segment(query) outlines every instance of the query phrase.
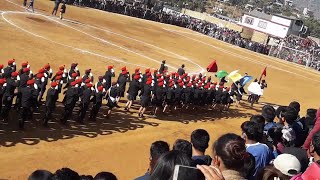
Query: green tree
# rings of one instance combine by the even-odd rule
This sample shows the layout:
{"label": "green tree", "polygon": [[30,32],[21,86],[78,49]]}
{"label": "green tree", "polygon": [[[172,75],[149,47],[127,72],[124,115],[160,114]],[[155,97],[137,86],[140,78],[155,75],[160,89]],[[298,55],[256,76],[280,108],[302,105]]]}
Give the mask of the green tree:
{"label": "green tree", "polygon": [[313,36],[319,38],[320,38],[320,22],[314,18],[312,17],[308,18],[307,17],[304,21],[304,25],[308,27],[308,33],[311,35],[309,36]]}

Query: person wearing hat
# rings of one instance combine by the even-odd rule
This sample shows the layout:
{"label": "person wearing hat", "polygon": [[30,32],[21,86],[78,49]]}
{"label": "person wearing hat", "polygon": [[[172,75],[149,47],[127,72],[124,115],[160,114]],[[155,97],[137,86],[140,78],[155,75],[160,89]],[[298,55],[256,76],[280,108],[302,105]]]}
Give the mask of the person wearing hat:
{"label": "person wearing hat", "polygon": [[0,64],[0,79],[1,79],[5,78],[3,77],[4,69],[3,70],[4,66],[3,64]]}
{"label": "person wearing hat", "polygon": [[3,100],[3,96],[5,92],[6,84],[6,80],[2,78],[0,80],[0,115],[1,115]]}
{"label": "person wearing hat", "polygon": [[113,108],[117,106],[118,93],[117,82],[113,82],[111,87],[108,89],[107,94],[108,99],[106,100],[108,101],[107,103],[108,109],[109,107],[106,117],[108,119],[110,115]]}
{"label": "person wearing hat", "polygon": [[122,74],[121,72],[118,78],[118,81],[117,82],[119,86],[118,89],[119,87],[119,99],[118,97],[117,102],[119,101],[121,97],[124,97],[126,86],[127,82],[130,82],[130,76],[128,71],[124,70],[123,72],[122,70]]}
{"label": "person wearing hat", "polygon": [[85,80],[90,79],[92,83],[94,81],[94,77],[92,73],[91,74],[91,69],[87,69],[85,72],[85,73],[82,77],[82,81],[85,82]]}
{"label": "person wearing hat", "polygon": [[28,117],[32,117],[31,107],[32,107],[34,91],[33,85],[34,87],[34,80],[32,79],[27,81],[27,85],[26,87],[22,87],[20,91],[21,91],[21,102],[22,110],[20,116],[21,117],[19,120],[19,128],[22,129],[24,128],[24,124]]}
{"label": "person wearing hat", "polygon": [[104,76],[103,77],[105,81],[106,82],[104,87],[106,88],[104,89],[109,89],[111,86],[112,78],[115,77],[115,73],[113,67],[114,66],[108,66],[108,70],[106,71]]}
{"label": "person wearing hat", "polygon": [[159,69],[159,73],[162,74],[163,74],[163,73],[167,68],[165,64],[167,63],[165,62],[167,61],[163,60],[161,65]]}
{"label": "person wearing hat", "polygon": [[139,75],[135,75],[133,79],[129,84],[129,87],[127,92],[128,96],[128,101],[125,108],[125,111],[129,111],[132,105],[134,100],[136,100],[136,96],[137,96],[140,89],[140,84],[141,80]]}
{"label": "person wearing hat", "polygon": [[174,105],[174,98],[175,100],[174,96],[175,92],[174,94],[174,85],[173,80],[171,83],[169,79],[169,84],[165,94],[164,100],[165,104],[163,110],[163,112],[166,112],[166,110]]}
{"label": "person wearing hat", "polygon": [[156,118],[157,113],[158,109],[162,107],[164,100],[165,95],[165,91],[163,87],[164,83],[162,79],[161,81],[158,82],[158,85],[153,92],[155,93],[153,93],[152,104],[154,105],[153,116],[151,117]]}
{"label": "person wearing hat", "polygon": [[194,109],[196,109],[200,106],[202,95],[202,84],[198,84],[198,87],[195,87],[194,91],[193,96]]}
{"label": "person wearing hat", "polygon": [[51,116],[54,111],[56,107],[56,103],[58,99],[58,83],[56,82],[52,82],[51,85],[52,86],[48,89],[46,97],[45,110],[45,114],[43,120],[43,126],[47,127],[48,125],[48,121],[50,120]]}
{"label": "person wearing hat", "polygon": [[79,123],[83,123],[83,121],[86,115],[86,113],[90,104],[91,98],[93,94],[93,92],[91,88],[92,88],[92,84],[89,83],[87,84],[82,88],[84,88],[81,94],[81,99],[80,108],[79,112],[80,111],[79,115],[78,120]]}
{"label": "person wearing hat", "polygon": [[64,112],[62,118],[60,120],[62,124],[66,124],[68,119],[72,114],[74,108],[79,98],[78,89],[78,84],[74,81],[72,82],[71,83],[71,87],[67,89],[66,93],[65,91],[65,96],[63,101],[64,105]]}
{"label": "person wearing hat", "polygon": [[20,75],[24,73],[24,71],[23,73],[24,68],[29,68],[28,65],[29,67],[28,62],[24,62],[21,64],[21,68],[18,72]]}
{"label": "person wearing hat", "polygon": [[40,104],[43,98],[44,93],[45,94],[47,83],[48,85],[48,79],[51,78],[52,78],[52,70],[49,63],[47,64],[46,64],[41,72],[44,70],[43,75],[44,73],[44,82],[42,82],[42,86],[40,88],[38,101],[39,101]]}
{"label": "person wearing hat", "polygon": [[151,85],[152,84],[152,80],[149,79],[143,86],[143,89],[142,87],[140,94],[141,98],[140,102],[141,100],[141,106],[138,113],[138,116],[142,118],[143,116],[144,118],[144,113],[146,109],[150,104],[151,100],[151,97],[153,89]]}
{"label": "person wearing hat", "polygon": [[13,71],[8,79],[6,79],[6,86],[5,91],[3,97],[3,102],[4,106],[2,110],[2,118],[6,121],[8,121],[9,115],[10,110],[12,105],[13,99],[15,95],[16,91],[17,86],[18,88],[18,83],[16,79],[18,75],[18,73]]}
{"label": "person wearing hat", "polygon": [[183,63],[180,68],[177,70],[179,71],[177,71],[179,76],[183,76],[181,75],[185,74],[185,70],[184,69],[185,65]]}
{"label": "person wearing hat", "polygon": [[99,86],[99,87],[95,89],[92,100],[93,104],[93,106],[90,113],[90,117],[89,120],[94,121],[96,121],[96,118],[100,109],[100,106],[101,108],[103,98],[105,95],[103,91],[104,90],[103,86]]}
{"label": "person wearing hat", "polygon": [[193,95],[194,91],[193,93],[192,84],[190,83],[188,83],[186,87],[186,88],[183,89],[182,98],[183,96],[182,100],[183,98],[183,108],[184,106],[187,110],[189,107],[193,101],[192,99]]}
{"label": "person wearing hat", "polygon": [[78,63],[72,63],[70,68],[67,72],[68,78],[68,80],[73,79],[72,76],[73,73],[77,73],[77,76],[80,76],[80,72],[77,67],[78,65]]}
{"label": "person wearing hat", "polygon": [[174,107],[175,111],[180,105],[181,107],[181,99],[183,88],[183,84],[181,81],[175,89],[174,94],[175,99],[174,100]]}
{"label": "person wearing hat", "polygon": [[18,112],[21,106],[21,89],[27,86],[27,82],[30,78],[29,74],[30,70],[30,69],[25,67],[22,69],[22,73],[20,74],[19,75],[20,78],[18,82],[18,92],[16,96],[16,100],[15,105],[14,107]]}
{"label": "person wearing hat", "polygon": [[3,69],[3,73],[2,76],[7,79],[11,77],[12,72],[15,72],[16,70],[16,66],[14,58],[13,60],[9,60],[8,62],[8,66],[7,67]]}

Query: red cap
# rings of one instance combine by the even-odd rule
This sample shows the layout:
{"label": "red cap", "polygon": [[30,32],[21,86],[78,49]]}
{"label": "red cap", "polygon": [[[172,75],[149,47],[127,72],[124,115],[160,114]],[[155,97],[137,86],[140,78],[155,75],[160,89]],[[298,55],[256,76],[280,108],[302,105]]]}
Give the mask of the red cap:
{"label": "red cap", "polygon": [[78,74],[76,73],[72,73],[72,77],[74,78],[78,76]]}
{"label": "red cap", "polygon": [[146,80],[148,81],[152,81],[152,78],[151,77]]}
{"label": "red cap", "polygon": [[121,68],[122,71],[126,71],[126,69],[127,71],[126,66],[125,66]]}
{"label": "red cap", "polygon": [[84,72],[86,73],[90,73],[91,71],[91,69],[88,69]]}
{"label": "red cap", "polygon": [[0,83],[2,86],[5,82],[5,79],[0,79]]}
{"label": "red cap", "polygon": [[61,65],[59,68],[59,70],[63,71],[65,69],[65,65]]}
{"label": "red cap", "polygon": [[135,75],[140,75],[141,73],[140,72],[136,72]]}
{"label": "red cap", "polygon": [[87,83],[86,85],[89,89],[90,88],[93,86],[91,83]]}
{"label": "red cap", "polygon": [[136,68],[135,71],[136,72],[140,71],[140,68]]}
{"label": "red cap", "polygon": [[140,76],[139,75],[135,75],[134,78],[135,80],[139,80],[140,78]]}
{"label": "red cap", "polygon": [[49,63],[44,66],[45,69],[49,69],[50,68],[50,64]]}
{"label": "red cap", "polygon": [[111,70],[113,67],[114,66],[108,66],[108,70]]}
{"label": "red cap", "polygon": [[226,91],[230,91],[230,87],[228,87],[227,86]]}
{"label": "red cap", "polygon": [[28,68],[23,68],[23,72],[25,73],[30,71],[30,69]]}
{"label": "red cap", "polygon": [[144,71],[147,73],[151,72],[150,71],[150,68],[149,68]]}
{"label": "red cap", "polygon": [[191,87],[192,85],[192,83],[188,83],[188,85],[186,86]]}
{"label": "red cap", "polygon": [[147,76],[151,76],[151,73],[149,72],[148,71]]}
{"label": "red cap", "polygon": [[155,68],[154,73],[157,73],[159,71],[156,69]]}
{"label": "red cap", "polygon": [[64,73],[61,71],[59,71],[55,74],[58,76],[62,75]]}
{"label": "red cap", "polygon": [[103,90],[103,86],[99,86],[98,89],[99,92],[102,92]]}
{"label": "red cap", "polygon": [[169,82],[173,82],[174,80],[175,79],[170,79]]}
{"label": "red cap", "polygon": [[[43,73],[38,73],[36,77],[39,79],[40,79],[45,76],[44,75]],[[57,77],[56,76],[56,78],[57,78]]]}
{"label": "red cap", "polygon": [[160,74],[155,75],[158,77],[159,77],[163,76]]}
{"label": "red cap", "polygon": [[122,71],[123,76],[124,75],[128,73],[125,69],[124,71]]}
{"label": "red cap", "polygon": [[163,86],[164,83],[163,82],[159,82],[158,85],[159,86]]}
{"label": "red cap", "polygon": [[180,79],[179,78],[178,83],[181,83],[183,81]]}
{"label": "red cap", "polygon": [[22,65],[22,67],[27,67],[28,66],[28,62],[23,62]]}
{"label": "red cap", "polygon": [[215,82],[212,84],[217,85],[217,82]]}
{"label": "red cap", "polygon": [[202,86],[202,84],[198,84],[198,88],[201,88]]}
{"label": "red cap", "polygon": [[0,64],[0,69],[3,69],[4,67],[4,65],[2,64]]}
{"label": "red cap", "polygon": [[56,82],[52,82],[51,85],[51,87],[55,87],[59,84]]}
{"label": "red cap", "polygon": [[203,87],[206,89],[208,89],[210,87],[207,85]]}
{"label": "red cap", "polygon": [[78,82],[75,81],[71,82],[71,86],[75,86],[77,83]]}
{"label": "red cap", "polygon": [[8,60],[8,65],[12,65],[14,62],[14,60]]}
{"label": "red cap", "polygon": [[222,89],[225,87],[223,86],[218,87],[221,89]]}
{"label": "red cap", "polygon": [[178,86],[182,86],[181,87],[185,84],[182,82],[178,84],[180,85]]}
{"label": "red cap", "polygon": [[147,81],[146,84],[149,85],[153,82],[151,81]]}
{"label": "red cap", "polygon": [[171,87],[175,84],[171,83],[170,82],[169,87]]}
{"label": "red cap", "polygon": [[71,67],[75,67],[79,64],[77,63],[73,63],[72,62]]}
{"label": "red cap", "polygon": [[169,78],[170,78],[170,74],[167,74],[166,77]]}
{"label": "red cap", "polygon": [[91,79],[89,78],[85,80],[85,83],[90,83],[91,81]]}
{"label": "red cap", "polygon": [[34,79],[29,80],[27,81],[27,85],[33,85],[34,83]]}
{"label": "red cap", "polygon": [[46,71],[44,70],[46,69],[42,68],[40,69],[39,69],[38,73],[44,73]]}
{"label": "red cap", "polygon": [[57,80],[61,80],[62,78],[62,76],[56,76],[55,80],[56,79]]}
{"label": "red cap", "polygon": [[76,83],[78,84],[82,83],[82,78],[78,78],[77,80],[76,78]]}
{"label": "red cap", "polygon": [[11,75],[13,77],[17,77],[18,76],[18,72],[12,72]]}
{"label": "red cap", "polygon": [[161,82],[165,81],[164,80],[163,78],[160,78],[156,81]]}

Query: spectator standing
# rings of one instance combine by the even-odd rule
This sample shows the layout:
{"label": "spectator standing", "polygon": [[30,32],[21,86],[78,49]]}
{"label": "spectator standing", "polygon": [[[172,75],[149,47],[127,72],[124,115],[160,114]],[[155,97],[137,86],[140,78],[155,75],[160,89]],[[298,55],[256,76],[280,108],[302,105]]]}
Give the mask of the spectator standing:
{"label": "spectator standing", "polygon": [[212,159],[209,155],[205,155],[205,152],[209,145],[210,137],[207,131],[203,129],[198,129],[194,131],[193,131],[191,135],[192,153],[192,160],[193,160],[195,165],[210,165],[212,160]]}

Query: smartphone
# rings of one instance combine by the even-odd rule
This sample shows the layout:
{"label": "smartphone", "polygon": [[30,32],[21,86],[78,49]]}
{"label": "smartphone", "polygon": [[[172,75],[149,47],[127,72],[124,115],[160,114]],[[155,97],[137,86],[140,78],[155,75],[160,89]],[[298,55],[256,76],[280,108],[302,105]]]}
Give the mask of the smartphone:
{"label": "smartphone", "polygon": [[194,167],[185,166],[179,165],[175,165],[174,173],[173,178],[173,180],[205,180],[205,178],[202,172],[198,169]]}

